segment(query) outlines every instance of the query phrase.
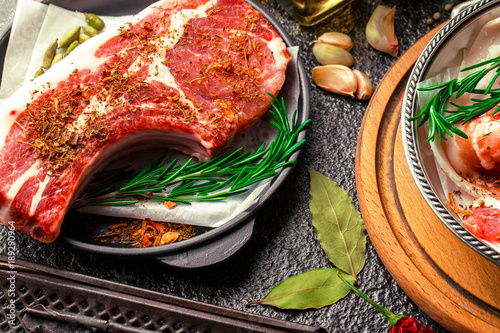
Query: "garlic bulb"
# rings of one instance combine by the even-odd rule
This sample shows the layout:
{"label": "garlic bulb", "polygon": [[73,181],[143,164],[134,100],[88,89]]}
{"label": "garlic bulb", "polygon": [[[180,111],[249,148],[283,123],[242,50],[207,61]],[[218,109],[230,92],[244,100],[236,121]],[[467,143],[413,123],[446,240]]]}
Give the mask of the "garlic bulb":
{"label": "garlic bulb", "polygon": [[312,80],[321,88],[331,92],[346,96],[350,96],[354,97],[357,87],[357,81],[355,76],[349,67],[341,65],[325,65],[313,68],[312,73]]}
{"label": "garlic bulb", "polygon": [[356,78],[357,84],[357,88],[355,93],[355,97],[360,100],[366,100],[370,99],[373,92],[373,89],[372,84],[368,76],[364,73],[360,71],[355,69],[353,73]]}
{"label": "garlic bulb", "polygon": [[323,34],[318,38],[317,42],[320,43],[324,43],[337,46],[347,51],[350,51],[354,45],[351,38],[347,35],[343,33],[337,32],[327,32]]}
{"label": "garlic bulb", "polygon": [[366,36],[367,40],[371,46],[378,50],[389,54],[395,57],[398,55],[399,47],[394,25],[394,15],[397,7],[391,8],[381,5],[379,5],[372,14],[366,27]]}
{"label": "garlic bulb", "polygon": [[312,50],[314,55],[320,64],[325,65],[333,64],[337,64],[346,66],[350,66],[354,64],[354,59],[350,53],[344,49],[340,47],[334,45],[323,43],[315,43]]}

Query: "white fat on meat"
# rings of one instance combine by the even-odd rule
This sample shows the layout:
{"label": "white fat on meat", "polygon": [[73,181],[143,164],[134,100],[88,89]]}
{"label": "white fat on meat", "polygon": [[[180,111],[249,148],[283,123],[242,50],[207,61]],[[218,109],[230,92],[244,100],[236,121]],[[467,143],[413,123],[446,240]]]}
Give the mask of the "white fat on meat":
{"label": "white fat on meat", "polygon": [[[235,127],[226,127],[225,132],[217,132],[217,123],[210,123],[209,112],[198,114],[196,128],[203,128],[202,133],[180,126],[173,129],[148,129],[142,132],[127,134],[95,156],[87,159],[76,184],[69,184],[74,187],[73,192],[64,195],[69,197],[51,212],[45,204],[46,200],[58,201],[58,196],[64,197],[63,190],[54,186],[54,177],[73,179],[71,167],[59,174],[50,173],[38,160],[28,167],[22,168],[15,180],[0,187],[0,195],[4,195],[0,207],[0,220],[5,223],[17,216],[22,216],[21,231],[43,241],[50,242],[57,236],[64,216],[73,201],[97,171],[96,165],[105,166],[112,158],[125,150],[142,149],[151,144],[152,137],[155,145],[161,144],[206,161],[221,143],[214,141],[221,133],[228,140],[239,131],[254,123],[267,110],[266,101],[255,105],[255,112],[243,113],[253,101],[241,106],[241,119],[227,113],[231,110],[224,101],[217,99],[202,103],[219,104],[217,111],[222,116],[228,117]],[[122,30],[104,32],[78,47],[70,54],[39,77],[27,83],[0,106],[0,156],[5,160],[11,160],[12,150],[6,151],[7,138],[13,131],[14,125],[24,129],[17,121],[31,103],[55,90],[59,82],[66,82],[75,70],[97,73],[106,66],[109,59],[126,59],[132,48],[123,48],[107,56],[97,57],[95,55],[105,43],[120,35]],[[201,102],[184,90],[163,60],[168,51],[178,44],[185,31],[185,25],[189,20],[207,17],[207,11],[217,5],[218,0],[211,0],[201,3],[199,7],[179,10],[170,19],[170,26],[164,27],[165,33],[150,43],[158,50],[144,57],[136,57],[133,64],[126,71],[132,77],[146,68],[146,77],[142,82],[153,85],[158,81],[171,90],[164,90],[167,97],[176,90],[179,98],[175,107],[184,113],[184,107],[194,110],[200,108]],[[285,44],[276,31],[272,31],[272,40],[259,40],[272,53],[271,65],[265,64],[265,79],[260,86],[276,95],[283,84],[287,65],[290,60]],[[113,100],[93,95],[88,98],[88,102],[72,122],[67,124],[63,131],[68,138],[77,137],[85,131],[89,119],[96,115],[109,115],[113,116],[113,103],[127,105],[124,95]],[[126,26],[133,26],[162,6],[167,6],[175,0],[166,0],[152,5],[133,18]],[[13,211],[13,200],[21,196],[29,201],[27,210],[22,212]],[[161,109],[152,100],[147,100],[140,105],[142,111]],[[234,0],[235,6],[242,6],[247,11],[251,9],[248,4]],[[263,19],[263,29],[272,29],[268,22]],[[33,184],[27,196],[25,186],[29,183]],[[247,38],[256,37],[252,32],[247,31]],[[210,141],[205,139],[205,135],[212,135]],[[165,112],[169,112],[168,106],[163,105]],[[8,141],[11,148],[14,141]],[[264,53],[258,53],[257,58]],[[259,67],[254,70],[259,73]]]}

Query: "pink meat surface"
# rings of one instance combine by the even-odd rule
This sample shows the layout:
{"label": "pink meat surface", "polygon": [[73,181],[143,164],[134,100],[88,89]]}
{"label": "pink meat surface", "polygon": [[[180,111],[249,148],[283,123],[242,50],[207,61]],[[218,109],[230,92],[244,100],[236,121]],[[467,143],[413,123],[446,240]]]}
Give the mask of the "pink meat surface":
{"label": "pink meat surface", "polygon": [[13,220],[17,230],[44,242],[53,242],[59,234],[63,219],[72,202],[95,172],[119,152],[154,144],[177,149],[206,161],[230,138],[254,124],[269,108],[267,92],[277,95],[285,80],[285,73],[290,57],[279,34],[260,13],[241,0],[171,0],[156,3],[137,15],[134,21],[113,32],[104,33],[83,44],[44,74],[19,90],[0,107],[0,219],[5,225]]}

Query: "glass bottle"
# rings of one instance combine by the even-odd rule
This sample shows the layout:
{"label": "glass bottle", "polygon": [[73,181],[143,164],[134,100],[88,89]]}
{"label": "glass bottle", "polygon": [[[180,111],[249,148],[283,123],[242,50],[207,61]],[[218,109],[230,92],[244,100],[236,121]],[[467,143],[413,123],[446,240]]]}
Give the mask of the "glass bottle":
{"label": "glass bottle", "polygon": [[352,14],[353,10],[354,0],[277,0],[289,14],[293,18],[302,25],[307,26],[312,26],[324,21],[329,18],[336,22],[329,22],[329,24],[338,25],[339,28],[346,27],[342,30],[351,30],[347,27],[352,23],[353,19]]}

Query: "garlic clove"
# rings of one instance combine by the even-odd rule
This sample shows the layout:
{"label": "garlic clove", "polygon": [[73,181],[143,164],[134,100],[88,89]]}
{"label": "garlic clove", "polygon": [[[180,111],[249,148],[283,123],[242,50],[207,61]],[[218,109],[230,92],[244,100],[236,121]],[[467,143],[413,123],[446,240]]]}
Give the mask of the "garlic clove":
{"label": "garlic clove", "polygon": [[347,51],[337,46],[324,43],[315,43],[312,50],[314,55],[320,64],[325,65],[333,64],[337,64],[346,66],[350,66],[354,64],[354,59],[351,54]]}
{"label": "garlic clove", "polygon": [[364,73],[360,71],[355,69],[356,70],[352,70],[353,73],[356,78],[357,84],[357,88],[355,93],[355,97],[359,100],[367,100],[371,98],[373,91],[373,87],[371,82],[368,76]]}
{"label": "garlic clove", "polygon": [[391,8],[381,5],[379,5],[372,14],[366,27],[366,36],[367,40],[371,46],[378,50],[389,54],[395,57],[398,55],[399,47],[394,25],[394,15],[397,7]]}
{"label": "garlic clove", "polygon": [[341,95],[354,97],[357,87],[357,83],[356,78],[350,68],[346,66],[333,64],[335,65],[327,65],[315,67],[312,70],[312,80],[321,88],[330,92],[336,93]]}
{"label": "garlic clove", "polygon": [[327,32],[323,34],[318,38],[317,42],[320,43],[324,43],[337,46],[347,51],[350,51],[354,45],[352,39],[347,35],[343,33],[337,32]]}

